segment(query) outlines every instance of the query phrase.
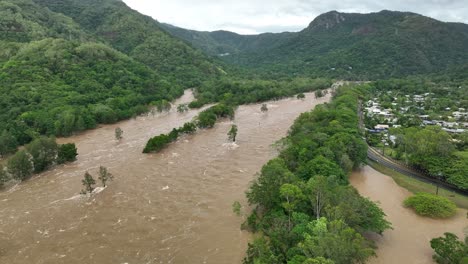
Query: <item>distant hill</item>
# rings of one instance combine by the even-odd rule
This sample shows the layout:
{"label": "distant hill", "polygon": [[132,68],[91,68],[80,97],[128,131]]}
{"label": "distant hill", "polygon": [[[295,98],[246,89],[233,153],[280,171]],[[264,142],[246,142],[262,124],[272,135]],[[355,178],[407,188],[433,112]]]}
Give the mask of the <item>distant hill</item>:
{"label": "distant hill", "polygon": [[366,14],[341,13],[333,11],[318,16],[306,29],[296,33],[265,34],[244,36],[225,31],[201,32],[186,30],[166,25],[161,25],[170,33],[185,40],[202,49],[209,54],[218,56],[229,63],[284,75],[318,75],[354,79],[372,79],[407,76],[407,75],[433,73],[468,63],[468,25],[459,23],[446,23],[413,13],[388,11]]}

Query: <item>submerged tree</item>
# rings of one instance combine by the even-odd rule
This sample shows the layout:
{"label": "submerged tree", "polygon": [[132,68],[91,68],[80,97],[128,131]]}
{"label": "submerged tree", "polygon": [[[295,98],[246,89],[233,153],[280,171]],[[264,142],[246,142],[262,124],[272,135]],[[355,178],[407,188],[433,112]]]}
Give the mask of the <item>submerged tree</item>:
{"label": "submerged tree", "polygon": [[97,184],[95,180],[89,172],[86,172],[82,181],[82,183],[85,188],[85,190],[82,190],[82,193],[85,194],[89,192],[91,194],[94,189],[93,185]]}
{"label": "submerged tree", "polygon": [[67,143],[69,144],[64,144],[59,146],[58,151],[57,161],[60,165],[61,164],[68,162],[71,162],[76,160],[76,156],[78,155],[76,145],[73,143]]}
{"label": "submerged tree", "polygon": [[320,98],[326,95],[324,93],[322,90],[318,90],[316,91],[315,92],[315,98]]}
{"label": "submerged tree", "polygon": [[179,104],[177,107],[177,112],[182,113],[186,112],[190,109],[189,108],[187,104]]}
{"label": "submerged tree", "polygon": [[227,135],[228,135],[230,141],[231,140],[233,142],[237,141],[236,140],[236,138],[238,130],[237,125],[232,125],[231,129],[230,130]]}
{"label": "submerged tree", "polygon": [[300,100],[305,99],[305,94],[304,93],[300,93],[297,95],[297,99],[302,99]]}
{"label": "submerged tree", "polygon": [[120,140],[119,141],[123,138],[123,130],[119,127],[118,126],[115,130],[115,136],[116,140]]}
{"label": "submerged tree", "polygon": [[109,180],[113,180],[113,175],[109,172],[108,171],[106,167],[100,166],[99,172],[99,176],[98,178],[102,183],[103,187],[106,187],[106,182]]}
{"label": "submerged tree", "polygon": [[260,107],[261,112],[267,112],[268,110],[267,104],[262,104],[261,109]]}
{"label": "submerged tree", "polygon": [[0,164],[0,187],[2,187],[4,183],[8,181],[8,179],[9,179],[7,174],[3,166],[3,165]]}

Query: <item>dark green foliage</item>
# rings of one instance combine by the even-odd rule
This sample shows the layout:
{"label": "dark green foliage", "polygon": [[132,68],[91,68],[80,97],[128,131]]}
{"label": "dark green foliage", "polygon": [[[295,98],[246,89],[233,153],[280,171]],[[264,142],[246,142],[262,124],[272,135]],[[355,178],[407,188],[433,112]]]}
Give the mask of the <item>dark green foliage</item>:
{"label": "dark green foliage", "polygon": [[200,128],[212,128],[216,122],[218,118],[225,118],[229,117],[231,119],[235,118],[234,117],[234,107],[221,103],[220,103],[205,110],[200,113],[197,118],[197,126]]}
{"label": "dark green foliage", "polygon": [[4,183],[8,181],[9,179],[9,178],[5,169],[2,164],[1,166],[0,164],[0,188],[3,187]]}
{"label": "dark green foliage", "polygon": [[291,128],[279,157],[267,162],[257,179],[253,181],[247,193],[249,204],[257,206],[246,222],[252,230],[263,234],[262,238],[249,246],[245,263],[272,263],[263,261],[272,260],[277,263],[362,263],[375,254],[373,244],[361,235],[366,232],[375,232],[380,234],[392,226],[385,219],[385,214],[376,204],[363,197],[352,187],[348,185],[347,174],[366,160],[367,149],[358,128],[357,106],[358,98],[364,95],[368,85],[352,87],[339,88],[332,103],[322,106],[317,106],[314,111],[302,114]]}
{"label": "dark green foliage", "polygon": [[162,134],[158,136],[156,136],[150,139],[147,143],[142,153],[158,152],[165,148],[169,143],[176,141],[178,137],[182,134],[191,134],[195,132],[197,128],[195,124],[191,122],[187,122],[181,127],[177,129],[175,128],[168,134]]}
{"label": "dark green foliage", "polygon": [[7,160],[7,170],[11,177],[17,180],[24,181],[31,177],[35,173],[39,173],[44,171],[56,164],[61,164],[66,162],[75,161],[77,154],[75,144],[71,143],[62,145],[58,145],[55,140],[55,138],[39,137],[24,147],[24,149],[17,152]]}
{"label": "dark green foliage", "polygon": [[8,172],[14,179],[18,180],[23,181],[31,177],[33,173],[33,165],[31,156],[24,150],[19,150],[21,151],[15,152],[17,153],[8,159],[7,166]]}
{"label": "dark green foliage", "polygon": [[196,132],[197,128],[196,125],[192,122],[188,122],[184,124],[183,127],[179,128],[179,133],[192,134],[195,132]]}
{"label": "dark green foliage", "polygon": [[274,99],[275,100],[291,96],[295,94],[314,91],[318,89],[322,89],[329,88],[332,84],[329,79],[321,79],[299,78],[279,80],[272,80],[252,79],[254,80],[229,78],[225,77],[204,82],[201,86],[196,88],[197,94],[197,100],[188,105],[192,108],[197,108],[207,103],[221,101],[227,104],[236,105],[261,102]]}
{"label": "dark green foliage", "polygon": [[171,108],[171,104],[166,100],[161,100],[154,103],[154,104],[158,112],[168,112]]}
{"label": "dark green foliage", "polygon": [[297,99],[305,99],[305,94],[304,93],[300,93],[297,95]]}
{"label": "dark green foliage", "polygon": [[[217,76],[221,71],[203,55],[183,42],[172,37],[161,30],[157,22],[130,9],[123,2],[110,0],[89,1],[73,0],[60,1],[50,0],[4,0],[0,5],[0,65],[2,69],[0,76],[0,94],[0,131],[8,131],[20,145],[26,144],[39,135],[69,136],[74,133],[95,127],[99,123],[111,123],[147,112],[149,105],[153,103],[166,110],[170,101],[182,94],[184,88],[192,87],[211,77]],[[0,156],[12,152],[16,144],[8,138],[6,146],[0,133]]]}
{"label": "dark green foliage", "polygon": [[434,249],[435,253],[432,258],[438,263],[441,264],[463,264],[468,263],[468,239],[465,239],[465,242],[460,241],[456,235],[451,233],[444,233],[445,237],[434,238],[430,241],[431,247]]}
{"label": "dark green foliage", "polygon": [[287,183],[291,183],[296,181],[296,177],[289,171],[283,159],[278,158],[276,159],[270,160],[267,164],[263,166],[260,174],[256,180],[252,184],[247,194],[248,199],[250,204],[254,204],[259,205],[268,210],[275,208],[280,206],[281,202],[280,192],[280,188],[283,184]]}
{"label": "dark green foliage", "polygon": [[261,237],[256,239],[251,243],[249,243],[247,253],[245,258],[243,262],[244,264],[265,263],[280,263],[275,255],[271,250],[271,248],[269,244],[265,238]]}
{"label": "dark green foliage", "polygon": [[215,125],[217,118],[216,114],[212,112],[203,112],[198,115],[197,126],[201,128],[211,128]]}
{"label": "dark green foliage", "polygon": [[360,234],[353,229],[346,225],[343,221],[339,220],[328,222],[326,218],[322,218],[312,222],[307,225],[307,231],[303,234],[304,238],[303,242],[299,243],[298,247],[303,251],[306,256],[322,257],[330,260],[337,264],[359,263],[363,263],[370,257],[375,255],[372,242],[368,241]]}
{"label": "dark green foliage", "polygon": [[84,194],[88,193],[92,193],[94,189],[93,185],[97,184],[96,183],[95,179],[92,176],[92,175],[87,172],[86,172],[84,176],[84,179],[82,180],[82,184],[85,188],[86,189],[81,191],[83,192],[80,192]]}
{"label": "dark green foliage", "polygon": [[[65,0],[61,1],[51,0],[33,0],[37,3],[55,12],[62,13],[71,18],[85,31],[120,51],[151,68],[167,80],[166,86],[179,85],[189,88],[195,86],[208,77],[220,74],[218,67],[199,51],[192,48],[184,42],[173,37],[162,30],[159,23],[151,18],[140,14],[126,6],[123,1],[103,0]],[[166,89],[171,87],[163,87]]]}
{"label": "dark green foliage", "polygon": [[15,152],[18,146],[17,140],[16,139],[11,133],[6,130],[2,130],[4,131],[0,134],[0,156],[4,156]]}
{"label": "dark green foliage", "polygon": [[59,146],[58,151],[57,162],[58,164],[62,164],[68,162],[72,162],[76,160],[76,156],[78,155],[77,150],[77,149],[74,143],[67,143],[69,144],[64,144]]}
{"label": "dark green foliage", "polygon": [[143,151],[143,153],[158,152],[167,146],[171,141],[169,138],[169,136],[165,134],[161,134],[161,135],[151,138],[147,143]]}
{"label": "dark green foliage", "polygon": [[408,198],[404,202],[404,206],[413,208],[417,214],[430,217],[437,218],[447,218],[455,215],[457,208],[455,204],[451,201],[444,197],[438,196],[433,194],[425,193],[417,193],[417,194]]}
{"label": "dark green foliage", "polygon": [[177,112],[182,113],[186,112],[190,109],[189,108],[187,104],[179,104],[177,107]]}
{"label": "dark green foliage", "polygon": [[197,128],[209,128],[213,127],[216,122],[218,118],[224,118],[228,117],[232,119],[234,118],[234,107],[220,103],[205,110],[200,113],[197,118],[196,124],[191,122],[185,123],[184,126],[177,129],[175,128],[168,134],[163,134],[154,137],[149,140],[144,148],[143,153],[158,152],[165,148],[169,143],[176,141],[180,134],[191,134],[195,132]]}
{"label": "dark green foliage", "polygon": [[235,142],[236,140],[237,135],[238,131],[237,125],[232,125],[231,128],[227,134],[230,141]]}
{"label": "dark green foliage", "polygon": [[57,158],[58,150],[58,146],[54,138],[40,137],[29,144],[25,147],[30,156],[31,155],[34,171],[36,173],[42,172],[46,170],[56,162]]}

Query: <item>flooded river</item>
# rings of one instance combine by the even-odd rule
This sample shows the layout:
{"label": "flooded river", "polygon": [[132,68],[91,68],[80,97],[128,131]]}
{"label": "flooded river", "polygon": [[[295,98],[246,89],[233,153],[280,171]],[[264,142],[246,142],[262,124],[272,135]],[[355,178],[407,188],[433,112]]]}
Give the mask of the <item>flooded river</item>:
{"label": "flooded river", "polygon": [[[70,138],[59,140],[63,142],[76,142],[79,152],[78,161],[54,169],[6,191],[0,192],[0,263],[97,263],[101,264],[112,263],[240,263],[246,250],[249,234],[239,230],[243,219],[232,214],[232,203],[237,200],[245,204],[245,192],[250,182],[263,165],[277,153],[270,145],[287,134],[288,129],[299,114],[312,109],[315,104],[327,101],[329,97],[316,100],[311,93],[305,100],[287,99],[268,103],[269,112],[260,113],[260,105],[240,106],[236,113],[236,119],[232,122],[227,120],[217,124],[213,129],[200,131],[193,135],[183,137],[158,154],[146,155],[140,153],[149,138],[160,133],[166,133],[192,119],[199,111],[191,111],[183,114],[177,113],[174,109],[169,113],[139,118],[104,127]],[[100,165],[107,167],[116,177],[107,188],[89,198],[78,195],[82,188],[81,181],[86,170],[96,177]],[[232,123],[238,124],[239,130],[237,145],[228,143],[226,135]],[[124,133],[122,142],[117,142],[114,138],[115,127],[121,127]],[[177,103],[188,102],[194,98],[187,92]]]}
{"label": "flooded river", "polygon": [[387,219],[392,223],[394,229],[384,232],[383,236],[376,235],[372,238],[377,242],[378,249],[377,252],[378,258],[374,258],[368,263],[375,264],[388,264],[399,263],[418,264],[433,263],[432,258],[433,251],[430,246],[430,239],[442,236],[444,232],[451,232],[457,234],[460,238],[464,238],[463,230],[468,227],[467,211],[459,209],[457,215],[450,219],[446,220],[437,220],[418,216],[413,211],[402,206],[403,200],[412,194],[409,191],[397,185],[392,178],[381,173],[368,166],[366,166],[359,171],[354,173],[350,179],[352,185],[357,188],[361,195],[368,197],[372,200],[379,202],[381,207],[387,215]]}

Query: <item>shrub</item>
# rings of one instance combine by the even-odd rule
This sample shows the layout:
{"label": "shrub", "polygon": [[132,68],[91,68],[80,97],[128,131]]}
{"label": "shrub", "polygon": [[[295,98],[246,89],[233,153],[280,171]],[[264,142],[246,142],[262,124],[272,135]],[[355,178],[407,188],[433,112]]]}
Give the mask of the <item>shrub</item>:
{"label": "shrub", "polygon": [[447,218],[453,216],[456,212],[456,205],[451,201],[443,197],[427,193],[418,193],[414,196],[407,198],[404,202],[405,207],[410,207],[414,209],[416,213],[422,216],[426,216],[436,218]]}

